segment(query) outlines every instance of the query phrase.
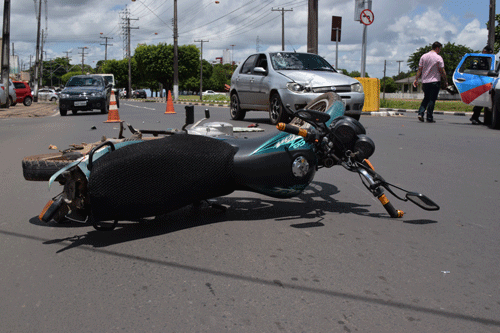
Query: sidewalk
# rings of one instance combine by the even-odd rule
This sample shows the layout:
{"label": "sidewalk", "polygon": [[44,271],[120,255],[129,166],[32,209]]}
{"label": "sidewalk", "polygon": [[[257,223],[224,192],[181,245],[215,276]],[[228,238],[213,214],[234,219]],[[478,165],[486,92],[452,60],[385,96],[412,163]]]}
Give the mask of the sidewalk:
{"label": "sidewalk", "polygon": [[[419,110],[405,109],[382,108],[380,108],[380,111],[367,112],[363,112],[362,115],[385,116],[405,115],[407,113],[412,113],[416,114]],[[472,112],[466,112],[444,111],[436,111],[436,110],[432,113],[440,115],[467,116],[472,116]]]}
{"label": "sidewalk", "polygon": [[5,118],[19,118],[42,117],[49,116],[57,112],[58,112],[58,104],[51,102],[37,102],[28,107],[23,105],[22,103],[18,103],[14,106],[10,106],[9,108],[0,108],[0,119]]}

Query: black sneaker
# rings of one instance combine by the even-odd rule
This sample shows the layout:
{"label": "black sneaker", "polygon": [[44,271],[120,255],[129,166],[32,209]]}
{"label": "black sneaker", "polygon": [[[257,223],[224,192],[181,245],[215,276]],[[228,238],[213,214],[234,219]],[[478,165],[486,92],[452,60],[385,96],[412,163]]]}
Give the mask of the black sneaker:
{"label": "black sneaker", "polygon": [[470,119],[473,125],[480,125],[484,124],[478,119],[474,119],[472,118]]}
{"label": "black sneaker", "polygon": [[419,115],[418,118],[419,121],[424,122],[424,119],[422,115]]}
{"label": "black sneaker", "polygon": [[432,119],[427,119],[427,123],[436,123],[436,121]]}

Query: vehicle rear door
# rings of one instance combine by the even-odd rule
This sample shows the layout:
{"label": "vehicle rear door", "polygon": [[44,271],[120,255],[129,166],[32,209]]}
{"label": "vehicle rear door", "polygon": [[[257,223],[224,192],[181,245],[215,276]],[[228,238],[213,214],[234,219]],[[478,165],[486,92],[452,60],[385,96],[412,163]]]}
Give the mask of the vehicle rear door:
{"label": "vehicle rear door", "polygon": [[29,96],[30,88],[26,86],[23,82],[13,82],[16,93],[18,103],[22,103],[24,99],[28,94]]}
{"label": "vehicle rear door", "polygon": [[493,71],[495,67],[495,55],[489,54],[482,54],[470,53],[463,56],[453,75],[453,81],[460,94],[461,100],[466,104],[485,107],[491,107],[491,98],[489,93],[493,85],[493,81],[497,78],[488,76],[488,72]]}

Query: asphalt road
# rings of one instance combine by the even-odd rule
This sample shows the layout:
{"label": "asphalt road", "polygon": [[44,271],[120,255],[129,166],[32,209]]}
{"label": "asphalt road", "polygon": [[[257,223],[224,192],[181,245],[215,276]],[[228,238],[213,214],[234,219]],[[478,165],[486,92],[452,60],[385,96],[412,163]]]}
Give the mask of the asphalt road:
{"label": "asphalt road", "polygon": [[[419,123],[414,115],[383,117],[368,116],[361,119],[377,148],[371,160],[377,171],[394,184],[426,194],[442,207],[438,212],[426,212],[413,205],[392,200],[396,207],[407,212],[403,219],[390,219],[381,206],[362,185],[358,176],[337,167],[319,170],[312,186],[297,198],[281,200],[244,192],[236,192],[218,201],[230,208],[224,213],[208,208],[199,213],[187,208],[141,223],[122,222],[114,232],[97,232],[90,226],[73,223],[60,225],[39,223],[37,216],[47,201],[61,190],[56,185],[49,191],[46,183],[24,181],[20,160],[25,156],[49,152],[49,144],[64,150],[70,143],[98,141],[102,136],[118,136],[118,125],[106,123],[107,115],[83,113],[75,116],[16,119],[0,119],[0,177],[2,186],[0,205],[0,294],[1,332],[323,332],[500,332],[500,238],[497,200],[500,196],[500,132],[481,126],[472,126],[466,117],[438,115],[434,124]],[[184,105],[175,105],[176,114],[165,114],[165,103],[121,102],[120,118],[139,128],[161,129],[182,126],[184,119]],[[268,122],[266,113],[249,113],[246,120],[232,123],[242,128],[256,122],[267,132],[275,130]],[[229,121],[228,108],[209,107],[214,121]],[[197,119],[206,107],[196,107]]]}

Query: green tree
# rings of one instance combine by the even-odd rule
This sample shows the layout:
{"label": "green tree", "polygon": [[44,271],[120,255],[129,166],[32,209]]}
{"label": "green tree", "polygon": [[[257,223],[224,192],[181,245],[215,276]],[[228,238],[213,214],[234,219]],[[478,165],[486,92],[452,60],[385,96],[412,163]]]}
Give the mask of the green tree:
{"label": "green tree", "polygon": [[495,17],[496,24],[495,29],[495,35],[494,50],[494,54],[497,54],[500,50],[500,14],[496,14]]}
{"label": "green tree", "polygon": [[[105,64],[103,64],[102,69],[103,73],[113,74],[115,79],[115,86],[118,88],[124,88],[128,89],[128,59],[118,60],[107,60]],[[131,81],[133,83],[138,81],[138,74],[139,72],[137,68],[137,64],[134,58],[131,58],[131,67],[132,77]]]}
{"label": "green tree", "polygon": [[[447,75],[448,85],[452,84],[452,75],[455,69],[462,58],[464,54],[468,53],[477,52],[468,47],[461,45],[456,45],[453,43],[447,42],[442,48],[440,55],[442,56],[445,66],[445,70]],[[432,44],[428,45],[420,48],[409,57],[407,63],[411,70],[415,72],[418,70],[420,60],[421,56],[428,52],[432,50]]]}
{"label": "green tree", "polygon": [[384,90],[384,83],[385,85],[385,92],[388,93],[393,93],[397,91],[398,89],[398,87],[393,78],[389,77],[385,77],[381,80],[380,84],[380,88],[382,93]]}
{"label": "green tree", "polygon": [[[137,62],[137,68],[140,73],[140,77],[143,81],[147,78],[148,82],[154,80],[162,84],[165,89],[170,90],[173,88],[173,46],[162,43],[155,45],[139,45],[135,50],[134,58]],[[191,78],[199,76],[199,60],[200,54],[195,45],[186,45],[178,47],[178,61],[179,87],[184,88],[183,84]]]}
{"label": "green tree", "polygon": [[60,57],[47,61],[43,61],[43,69],[42,82],[42,86],[48,86],[61,85],[62,83],[61,77],[65,74],[70,67],[69,60],[64,57]]}
{"label": "green tree", "polygon": [[76,71],[72,72],[69,72],[65,74],[61,77],[61,83],[64,85],[68,82],[70,78],[76,75],[80,75],[82,74],[81,71]]}

